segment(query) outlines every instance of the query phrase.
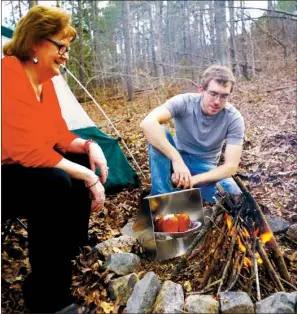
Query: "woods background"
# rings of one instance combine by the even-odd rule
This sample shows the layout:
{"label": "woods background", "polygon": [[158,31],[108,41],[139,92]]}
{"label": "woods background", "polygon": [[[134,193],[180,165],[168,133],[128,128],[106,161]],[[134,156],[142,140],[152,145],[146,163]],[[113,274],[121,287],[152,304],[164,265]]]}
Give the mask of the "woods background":
{"label": "woods background", "polygon": [[[156,99],[160,103],[166,98],[164,87],[177,82],[199,86],[199,77],[205,68],[215,62],[232,67],[237,77],[242,76],[247,79],[256,76],[259,72],[274,69],[275,65],[290,66],[296,61],[297,15],[297,1],[267,0],[267,9],[261,9],[263,16],[254,19],[251,14],[256,9],[249,6],[249,1],[187,1],[183,0],[173,1],[49,1],[48,5],[58,6],[71,13],[78,33],[78,40],[72,45],[68,67],[87,88],[95,90],[99,98],[117,94],[124,89],[129,100],[133,100],[133,95],[144,90],[159,90],[161,96]],[[19,20],[37,1],[2,1],[3,10],[10,9],[11,17],[4,17],[4,23],[13,29]],[[83,94],[78,85],[69,77],[68,82],[79,99]],[[38,4],[44,4],[43,0]]]}

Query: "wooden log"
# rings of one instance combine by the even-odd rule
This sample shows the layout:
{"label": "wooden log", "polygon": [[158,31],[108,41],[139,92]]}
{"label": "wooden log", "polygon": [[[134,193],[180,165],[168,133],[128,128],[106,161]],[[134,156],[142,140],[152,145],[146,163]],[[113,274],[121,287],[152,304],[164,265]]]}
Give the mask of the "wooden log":
{"label": "wooden log", "polygon": [[283,254],[273,234],[264,214],[263,213],[260,207],[250,192],[249,192],[244,184],[241,179],[237,176],[232,176],[235,181],[247,199],[254,207],[258,212],[260,216],[262,226],[261,227],[263,228],[264,232],[271,232],[272,236],[271,240],[267,243],[271,249],[272,251],[272,256],[276,265],[277,265],[280,275],[287,281],[291,283],[291,279],[285,262],[283,256]]}

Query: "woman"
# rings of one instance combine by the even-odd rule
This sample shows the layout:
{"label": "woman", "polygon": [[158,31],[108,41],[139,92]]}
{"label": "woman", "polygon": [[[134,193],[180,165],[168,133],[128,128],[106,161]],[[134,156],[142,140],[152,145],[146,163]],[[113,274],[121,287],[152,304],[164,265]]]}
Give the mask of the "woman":
{"label": "woman", "polygon": [[[21,215],[28,218],[29,255],[32,272],[26,280],[23,289],[26,306],[34,313],[55,312],[68,306],[73,302],[70,291],[71,279],[71,261],[79,251],[79,246],[86,245],[90,210],[99,211],[103,206],[105,199],[104,184],[108,175],[107,163],[100,147],[90,140],[84,140],[69,132],[63,119],[51,78],[59,74],[60,67],[69,59],[69,47],[76,37],[76,31],[70,24],[70,17],[63,10],[36,5],[19,22],[15,30],[12,40],[5,45],[3,51],[5,56],[2,60],[2,196],[3,202],[2,211],[4,219]],[[101,178],[95,174],[96,165],[100,168]]]}

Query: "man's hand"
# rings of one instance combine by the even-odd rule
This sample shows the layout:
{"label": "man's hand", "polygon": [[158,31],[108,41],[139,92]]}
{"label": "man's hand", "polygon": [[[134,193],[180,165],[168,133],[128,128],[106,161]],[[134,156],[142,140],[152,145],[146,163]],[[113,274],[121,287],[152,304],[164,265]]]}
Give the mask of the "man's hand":
{"label": "man's hand", "polygon": [[180,161],[173,161],[172,163],[173,169],[173,173],[171,177],[172,183],[178,187],[178,188],[189,189],[187,188],[192,188],[193,185],[192,178],[191,174],[188,168],[182,160]]}

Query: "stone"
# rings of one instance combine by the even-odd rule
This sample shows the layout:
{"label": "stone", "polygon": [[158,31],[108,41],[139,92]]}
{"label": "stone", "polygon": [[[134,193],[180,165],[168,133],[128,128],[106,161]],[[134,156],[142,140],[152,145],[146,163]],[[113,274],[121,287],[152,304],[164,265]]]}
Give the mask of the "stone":
{"label": "stone", "polygon": [[288,237],[292,239],[293,241],[297,241],[297,223],[296,223],[292,225],[291,225],[287,231],[287,233],[286,233]]}
{"label": "stone", "polygon": [[135,285],[138,280],[138,276],[134,273],[111,280],[109,283],[108,290],[108,292],[111,299],[112,300],[116,300],[118,305],[122,305],[125,306],[133,291]]}
{"label": "stone", "polygon": [[287,231],[291,224],[286,220],[280,217],[273,215],[265,215],[267,221],[271,229],[271,230],[274,234],[278,234]]}
{"label": "stone", "polygon": [[195,313],[202,314],[206,313],[211,314],[218,314],[219,312],[219,302],[211,295],[191,295],[186,298],[185,303],[185,311],[191,313]]}
{"label": "stone", "polygon": [[107,258],[106,262],[104,264],[104,268],[108,269],[118,275],[126,275],[130,273],[138,271],[140,267],[141,261],[141,259],[136,255],[132,253],[113,253],[115,254],[110,254]]}
{"label": "stone", "polygon": [[263,313],[263,314],[267,313],[272,314],[279,314],[286,313],[291,314],[289,313],[295,314],[297,309],[297,295],[295,295],[291,293],[281,292],[277,292],[279,293],[275,293],[268,297],[260,301],[256,302],[255,306],[257,314]]}
{"label": "stone", "polygon": [[163,284],[156,299],[153,312],[156,313],[179,313],[183,310],[184,306],[184,294],[182,286],[179,284],[174,283],[173,281],[168,280],[163,283]]}
{"label": "stone", "polygon": [[96,245],[94,248],[96,250],[105,257],[106,257],[111,254],[116,252],[119,253],[119,251],[131,253],[133,246],[137,243],[137,239],[134,239],[136,238],[124,235],[117,238],[112,238],[102,242]]}
{"label": "stone", "polygon": [[124,235],[136,238],[136,235],[134,231],[133,232],[133,227],[134,221],[129,221],[124,227],[120,229],[121,233],[123,234],[121,235]]}
{"label": "stone", "polygon": [[219,294],[221,311],[223,314],[226,313],[254,313],[254,306],[252,301],[246,292],[235,292],[229,291],[231,292],[223,292]]}
{"label": "stone", "polygon": [[161,287],[160,282],[158,278],[154,272],[148,272],[144,277],[135,284],[132,294],[127,303],[126,310],[125,308],[126,313],[147,313],[149,309],[153,306],[157,295]]}

